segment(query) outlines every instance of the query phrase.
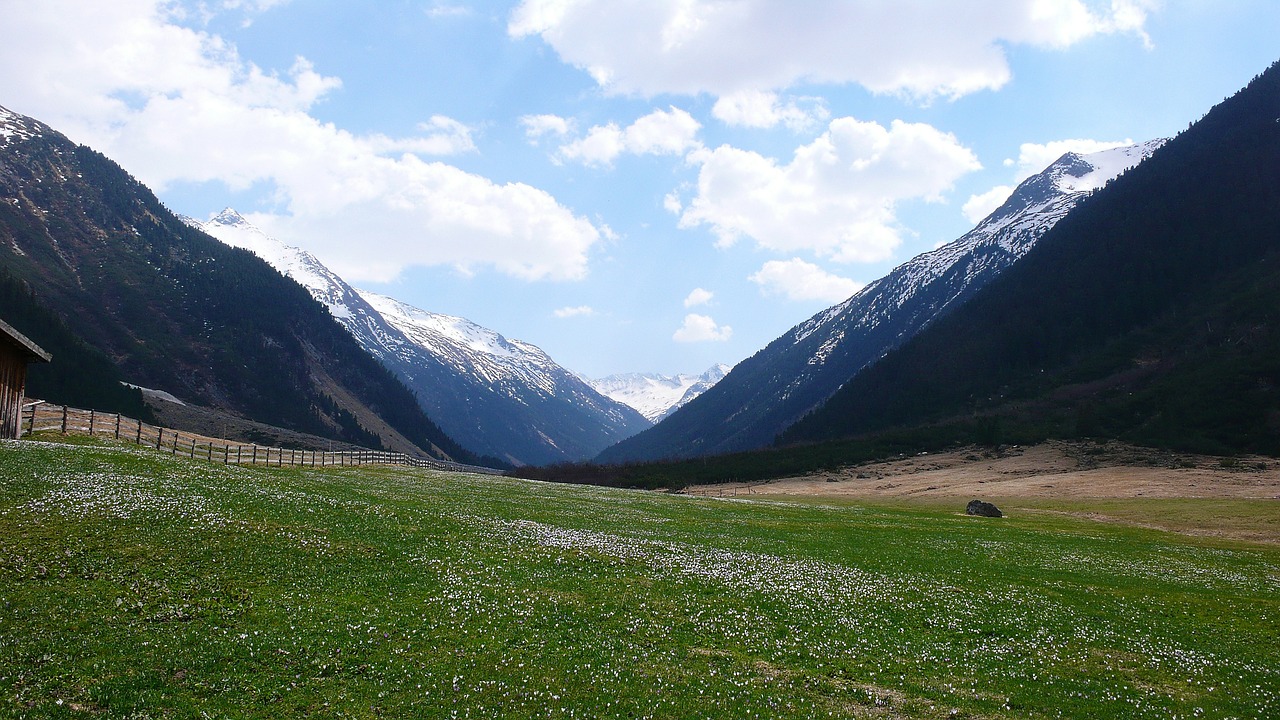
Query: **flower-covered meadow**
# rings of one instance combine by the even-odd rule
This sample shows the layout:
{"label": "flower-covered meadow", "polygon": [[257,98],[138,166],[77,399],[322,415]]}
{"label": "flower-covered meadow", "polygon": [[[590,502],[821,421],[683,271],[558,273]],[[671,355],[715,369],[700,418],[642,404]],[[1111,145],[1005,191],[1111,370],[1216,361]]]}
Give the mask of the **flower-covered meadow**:
{"label": "flower-covered meadow", "polygon": [[119,717],[800,718],[823,717],[1280,717],[1280,549],[1044,515],[991,521],[940,510],[724,501],[398,468],[266,469],[216,465],[128,447],[27,443],[0,443],[0,717]]}

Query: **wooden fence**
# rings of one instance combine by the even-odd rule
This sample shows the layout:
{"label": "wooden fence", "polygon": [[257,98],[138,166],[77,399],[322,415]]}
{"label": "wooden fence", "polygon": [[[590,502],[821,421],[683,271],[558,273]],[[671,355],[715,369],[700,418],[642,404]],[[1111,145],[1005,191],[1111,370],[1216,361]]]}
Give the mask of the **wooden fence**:
{"label": "wooden fence", "polygon": [[374,464],[397,465],[472,473],[501,475],[504,471],[494,469],[410,456],[402,453],[364,449],[338,452],[279,448],[240,443],[152,425],[119,414],[97,412],[37,401],[23,405],[21,427],[24,434],[40,431],[57,431],[68,434],[109,437],[181,456],[225,464],[250,465],[328,467]]}

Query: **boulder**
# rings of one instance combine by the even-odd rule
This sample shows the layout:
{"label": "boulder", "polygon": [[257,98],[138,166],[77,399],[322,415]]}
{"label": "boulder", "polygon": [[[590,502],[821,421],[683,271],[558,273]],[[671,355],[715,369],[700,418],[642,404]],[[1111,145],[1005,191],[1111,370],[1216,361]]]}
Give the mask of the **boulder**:
{"label": "boulder", "polygon": [[975,499],[969,502],[966,508],[966,514],[970,515],[986,517],[994,517],[998,518],[1003,516],[1002,512],[993,504]]}

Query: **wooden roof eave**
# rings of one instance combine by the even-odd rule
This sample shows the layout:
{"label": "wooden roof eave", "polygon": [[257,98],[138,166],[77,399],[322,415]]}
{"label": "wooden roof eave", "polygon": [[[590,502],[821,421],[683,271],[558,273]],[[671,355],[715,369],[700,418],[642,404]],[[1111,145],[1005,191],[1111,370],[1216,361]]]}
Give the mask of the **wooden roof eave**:
{"label": "wooden roof eave", "polygon": [[15,345],[28,356],[28,362],[50,362],[52,358],[51,354],[44,350],[4,321],[0,320],[0,339],[4,339]]}

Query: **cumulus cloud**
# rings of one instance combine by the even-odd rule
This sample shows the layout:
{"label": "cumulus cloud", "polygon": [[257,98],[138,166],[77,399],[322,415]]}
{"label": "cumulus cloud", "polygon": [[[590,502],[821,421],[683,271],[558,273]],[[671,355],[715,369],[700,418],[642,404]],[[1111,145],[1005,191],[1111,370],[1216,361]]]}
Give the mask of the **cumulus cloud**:
{"label": "cumulus cloud", "polygon": [[784,105],[777,93],[755,90],[745,90],[736,92],[719,98],[712,109],[712,115],[728,125],[755,128],[773,128],[780,124],[796,131],[802,131],[829,118],[829,113],[820,99],[807,99],[808,109],[802,108],[796,100],[789,100]]}
{"label": "cumulus cloud", "polygon": [[699,146],[696,136],[702,125],[687,112],[672,106],[668,111],[656,110],[638,119],[624,129],[613,123],[601,126],[593,126],[584,137],[562,146],[559,151],[561,157],[589,165],[604,166],[611,165],[618,156],[624,153],[639,155],[679,155]]}
{"label": "cumulus cloud", "polygon": [[572,119],[565,118],[552,114],[541,114],[539,115],[528,115],[520,117],[520,123],[525,129],[525,133],[530,142],[536,145],[541,138],[547,135],[563,136],[572,132],[574,128],[574,123]]}
{"label": "cumulus cloud", "polygon": [[1090,139],[1066,139],[1042,143],[1024,143],[1020,145],[1019,156],[1016,160],[1011,158],[1005,159],[1003,165],[1014,169],[1014,178],[1011,184],[996,186],[985,192],[972,195],[962,207],[962,213],[967,220],[976,224],[985,218],[1007,200],[1021,182],[1040,172],[1068,152],[1087,154],[1134,144],[1132,139],[1116,141],[1101,141]]}
{"label": "cumulus cloud", "polygon": [[471,135],[472,129],[456,120],[440,115],[433,115],[428,122],[418,124],[418,129],[426,135],[416,140],[411,151],[434,155],[454,155],[477,150]]}
{"label": "cumulus cloud", "polygon": [[106,4],[53,0],[13,5],[0,28],[0,63],[25,70],[0,76],[0,95],[11,109],[36,117],[114,158],[149,186],[162,191],[175,183],[219,182],[238,190],[257,185],[274,189],[278,211],[250,215],[254,222],[283,241],[309,249],[352,280],[389,280],[409,265],[451,265],[466,271],[487,267],[525,279],[573,279],[585,276],[589,251],[600,239],[600,230],[539,189],[518,183],[501,184],[419,156],[474,150],[469,128],[450,118],[435,115],[423,123],[418,136],[402,138],[356,134],[316,119],[309,111],[316,102],[342,86],[338,78],[323,75],[301,57],[284,74],[269,72],[242,60],[234,47],[215,35],[179,26],[162,0],[117,0]]}
{"label": "cumulus cloud", "polygon": [[728,341],[732,335],[732,328],[728,326],[720,326],[709,316],[691,313],[685,316],[683,324],[673,335],[673,339],[678,342],[688,343],[699,342]]}
{"label": "cumulus cloud", "polygon": [[554,316],[561,319],[577,317],[591,316],[595,314],[595,310],[591,306],[582,305],[584,306],[568,307],[561,308],[554,311]]}
{"label": "cumulus cloud", "polygon": [[917,198],[936,200],[963,174],[981,168],[974,154],[951,135],[927,125],[894,121],[890,127],[846,117],[831,121],[828,130],[810,144],[799,147],[787,165],[757,153],[728,146],[690,153],[690,161],[700,165],[696,197],[682,210],[680,227],[709,226],[721,247],[728,247],[744,236],[751,238],[762,248],[785,253],[807,252],[839,262],[872,261],[887,259],[901,242],[894,212],[897,202]]}
{"label": "cumulus cloud", "polygon": [[713,293],[702,288],[695,288],[684,300],[684,307],[688,308],[709,303],[714,297]]}
{"label": "cumulus cloud", "polygon": [[764,294],[770,296],[781,296],[794,301],[820,301],[830,303],[843,301],[861,289],[863,285],[853,280],[829,273],[818,266],[797,258],[784,261],[767,261],[759,271],[747,278],[758,285]]}
{"label": "cumulus cloud", "polygon": [[962,205],[962,215],[970,222],[976,225],[1001,206],[1010,196],[1016,187],[1009,185],[1000,185],[992,188],[986,192],[973,195]]}
{"label": "cumulus cloud", "polygon": [[956,97],[1005,85],[1011,77],[1005,48],[1017,45],[1061,49],[1102,34],[1130,33],[1149,46],[1144,28],[1157,0],[987,0],[980,4],[926,0],[807,0],[801,4],[784,0],[522,0],[509,17],[508,32],[512,37],[539,37],[556,51],[563,61],[586,71],[608,92],[652,96],[667,93],[729,95],[746,90],[779,90],[801,83],[830,84],[856,83],[878,93],[901,93],[919,98]]}

